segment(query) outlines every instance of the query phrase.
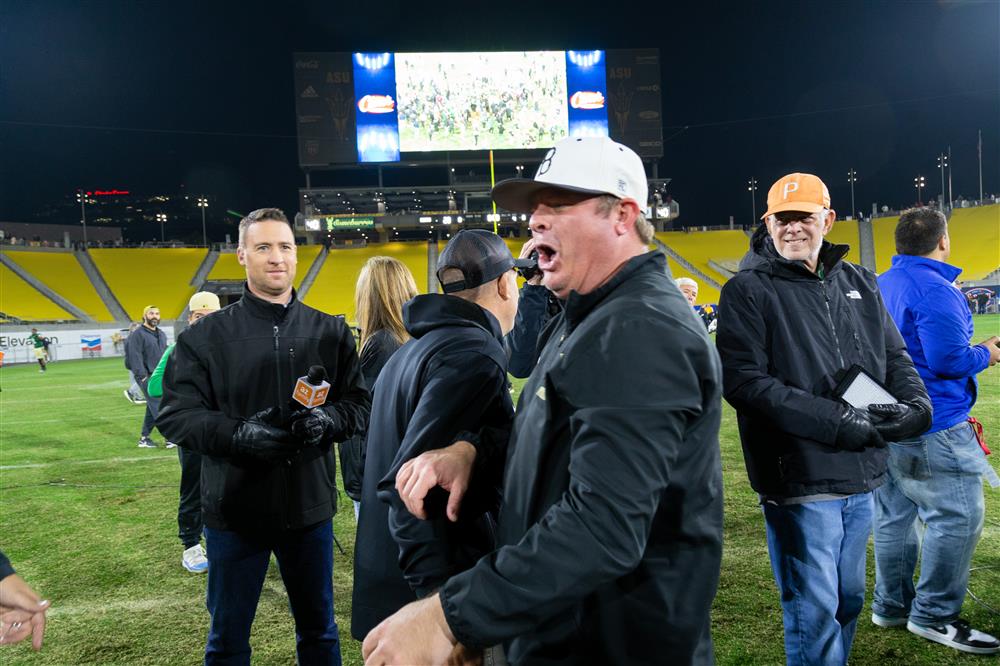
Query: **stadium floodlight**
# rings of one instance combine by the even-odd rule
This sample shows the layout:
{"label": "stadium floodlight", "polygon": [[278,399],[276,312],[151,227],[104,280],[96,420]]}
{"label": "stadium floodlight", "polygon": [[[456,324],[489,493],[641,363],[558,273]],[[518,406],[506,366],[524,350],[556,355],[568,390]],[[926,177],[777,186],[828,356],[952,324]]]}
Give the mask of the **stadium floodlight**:
{"label": "stadium floodlight", "polygon": [[948,160],[949,156],[942,151],[937,158],[941,176],[941,196],[943,201],[945,195],[945,169],[949,167]]}
{"label": "stadium floodlight", "polygon": [[926,185],[926,177],[918,175],[914,179],[914,186],[917,192],[918,205],[922,205],[922,195],[921,191]]}
{"label": "stadium floodlight", "polygon": [[164,226],[167,219],[167,215],[163,213],[159,213],[155,215],[158,222],[159,221],[161,228],[161,242],[165,242],[165,228]]}
{"label": "stadium floodlight", "polygon": [[206,226],[206,210],[208,206],[208,200],[204,197],[199,197],[197,201],[197,205],[201,210],[203,234],[203,245],[208,248]]}
{"label": "stadium floodlight", "polygon": [[856,217],[855,198],[854,183],[857,182],[857,173],[852,167],[848,173],[848,181],[851,187],[851,200],[852,212],[851,216],[852,218]]}
{"label": "stadium floodlight", "polygon": [[80,188],[77,192],[77,200],[80,204],[81,208],[81,222],[83,229],[83,238],[84,248],[86,248],[88,243],[87,239],[86,220],[85,209],[86,197],[83,190]]}
{"label": "stadium floodlight", "polygon": [[747,182],[747,190],[751,193],[752,205],[752,212],[751,225],[755,222],[757,218],[756,214],[755,193],[757,189],[758,182],[755,178],[751,177]]}

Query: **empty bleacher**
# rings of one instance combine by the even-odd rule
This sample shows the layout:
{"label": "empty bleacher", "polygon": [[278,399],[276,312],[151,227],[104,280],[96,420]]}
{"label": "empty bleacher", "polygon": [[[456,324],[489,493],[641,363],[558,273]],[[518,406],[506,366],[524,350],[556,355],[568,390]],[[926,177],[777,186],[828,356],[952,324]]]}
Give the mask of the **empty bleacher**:
{"label": "empty bleacher", "polygon": [[70,251],[60,252],[6,251],[8,257],[48,287],[95,320],[105,322],[115,319],[107,308],[74,255]]}
{"label": "empty bleacher", "polygon": [[74,316],[51,301],[13,271],[4,265],[0,263],[0,311],[11,317],[26,321],[45,321],[76,320]]}
{"label": "empty bleacher", "polygon": [[109,287],[131,319],[139,320],[146,305],[157,305],[164,321],[178,318],[186,307],[187,301],[195,289],[190,283],[208,252],[202,248],[171,248],[153,249],[132,248],[128,249],[91,249],[89,253]]}
{"label": "empty bleacher", "polygon": [[717,230],[719,231],[691,232],[672,231],[656,233],[656,238],[679,254],[699,270],[721,284],[727,280],[728,276],[719,272],[710,266],[709,261],[713,260],[719,263],[734,259],[738,261],[749,249],[749,237],[741,230]]}
{"label": "empty bleacher", "polygon": [[413,275],[420,293],[427,293],[428,244],[424,242],[392,242],[355,249],[331,249],[321,269],[304,300],[307,305],[334,315],[345,315],[350,324],[356,323],[354,303],[354,295],[357,278],[364,263],[372,256],[390,256],[399,260],[409,268]]}
{"label": "empty bleacher", "polygon": [[961,280],[981,280],[1000,267],[1000,204],[975,208],[955,209],[949,221],[949,233],[951,244],[951,252],[950,263],[963,269]]}
{"label": "empty bleacher", "polygon": [[858,222],[855,220],[838,220],[834,224],[827,236],[826,239],[835,244],[845,244],[851,248],[845,258],[848,261],[854,263],[860,263],[860,243]]}

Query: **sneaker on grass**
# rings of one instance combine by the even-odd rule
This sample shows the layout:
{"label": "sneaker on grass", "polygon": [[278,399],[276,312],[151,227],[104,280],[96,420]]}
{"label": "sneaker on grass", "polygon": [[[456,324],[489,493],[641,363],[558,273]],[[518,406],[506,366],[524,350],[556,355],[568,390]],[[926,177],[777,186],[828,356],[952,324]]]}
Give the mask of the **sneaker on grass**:
{"label": "sneaker on grass", "polygon": [[165,448],[168,449],[173,449],[177,447],[175,443],[168,441],[165,444]]}
{"label": "sneaker on grass", "polygon": [[208,567],[208,562],[203,547],[199,544],[184,550],[182,557],[182,565],[188,572],[201,573],[207,571]]}
{"label": "sneaker on grass", "polygon": [[148,437],[141,437],[138,442],[138,448],[157,448],[157,445]]}
{"label": "sneaker on grass", "polygon": [[873,612],[871,618],[872,623],[883,628],[889,628],[905,626],[908,621],[908,617],[896,617],[884,616]]}
{"label": "sneaker on grass", "polygon": [[989,655],[1000,653],[1000,640],[993,636],[972,628],[966,620],[958,619],[950,623],[934,626],[925,626],[916,624],[911,621],[907,623],[907,629],[912,633],[960,651],[974,654]]}

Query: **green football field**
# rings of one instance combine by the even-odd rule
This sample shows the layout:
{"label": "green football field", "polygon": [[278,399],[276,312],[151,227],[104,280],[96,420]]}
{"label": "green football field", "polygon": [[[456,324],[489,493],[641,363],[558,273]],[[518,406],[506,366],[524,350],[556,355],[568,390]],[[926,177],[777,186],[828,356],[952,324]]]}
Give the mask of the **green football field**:
{"label": "green football field", "polygon": [[[205,577],[182,570],[176,520],[179,468],[175,451],[136,448],[143,410],[123,399],[127,376],[120,359],[55,362],[44,376],[31,364],[0,369],[0,545],[23,577],[52,604],[43,651],[35,654],[27,642],[0,649],[1,664],[192,664],[200,662],[209,620],[204,604]],[[746,478],[733,412],[727,405],[721,432],[726,498],[724,563],[713,619],[717,656],[720,664],[783,664],[780,609],[768,562],[762,517]],[[986,525],[973,562],[970,590],[981,602],[967,596],[964,614],[976,628],[1000,635],[1000,489],[988,491]],[[991,659],[964,655],[915,637],[904,630],[876,629],[863,614],[851,659],[851,664],[983,664]],[[254,664],[294,664],[294,630],[280,578],[272,565],[265,584],[253,632]],[[335,532],[346,553],[335,558],[336,603],[345,664],[360,664],[360,645],[349,638],[354,522],[349,500],[342,495],[342,509],[335,519]],[[1000,365],[980,375],[980,397],[974,413],[983,423],[995,451],[992,465],[1000,471]],[[1000,333],[1000,315],[977,317],[975,342]],[[869,554],[869,578],[874,572]]]}

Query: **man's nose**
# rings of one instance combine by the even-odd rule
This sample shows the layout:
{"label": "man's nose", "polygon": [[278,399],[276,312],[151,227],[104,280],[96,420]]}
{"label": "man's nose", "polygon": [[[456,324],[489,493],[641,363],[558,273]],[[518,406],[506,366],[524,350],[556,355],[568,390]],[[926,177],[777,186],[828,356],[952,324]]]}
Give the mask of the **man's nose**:
{"label": "man's nose", "polygon": [[533,232],[540,231],[549,228],[549,220],[543,206],[538,206],[531,214],[529,221],[529,230]]}

